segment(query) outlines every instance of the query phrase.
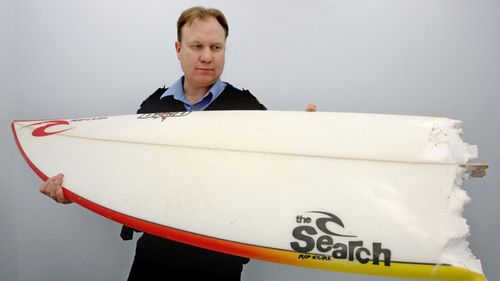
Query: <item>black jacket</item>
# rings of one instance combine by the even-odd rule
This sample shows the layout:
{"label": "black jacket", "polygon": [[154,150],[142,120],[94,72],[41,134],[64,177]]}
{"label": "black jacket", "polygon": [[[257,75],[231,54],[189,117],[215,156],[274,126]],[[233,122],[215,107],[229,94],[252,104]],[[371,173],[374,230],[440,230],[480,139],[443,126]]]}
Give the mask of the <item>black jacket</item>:
{"label": "black jacket", "polygon": [[[259,103],[259,101],[247,90],[240,90],[227,83],[226,87],[223,91],[205,110],[266,110],[265,106]],[[141,104],[140,108],[137,113],[175,112],[186,111],[186,110],[182,102],[174,99],[173,96],[167,96],[160,100],[161,95],[168,89],[166,88],[159,88]]]}

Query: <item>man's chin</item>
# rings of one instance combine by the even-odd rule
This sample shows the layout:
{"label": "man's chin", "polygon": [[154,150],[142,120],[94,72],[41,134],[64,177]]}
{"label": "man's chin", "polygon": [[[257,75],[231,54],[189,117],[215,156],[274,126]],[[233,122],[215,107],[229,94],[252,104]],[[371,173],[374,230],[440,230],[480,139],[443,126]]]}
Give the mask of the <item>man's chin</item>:
{"label": "man's chin", "polygon": [[201,87],[211,87],[217,80],[217,78],[209,77],[211,78],[203,79],[198,79],[195,81],[197,85],[199,85]]}

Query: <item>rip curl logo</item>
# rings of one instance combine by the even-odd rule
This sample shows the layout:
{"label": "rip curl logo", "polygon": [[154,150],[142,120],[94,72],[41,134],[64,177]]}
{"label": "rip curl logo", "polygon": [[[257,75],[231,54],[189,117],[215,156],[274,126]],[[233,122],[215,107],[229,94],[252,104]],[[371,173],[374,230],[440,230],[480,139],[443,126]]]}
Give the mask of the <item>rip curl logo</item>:
{"label": "rip curl logo", "polygon": [[68,121],[62,120],[52,120],[50,121],[45,121],[34,123],[24,126],[22,128],[27,127],[39,126],[32,131],[32,135],[35,137],[43,137],[52,135],[57,134],[71,129],[73,128],[68,128],[60,130],[55,131],[47,130],[50,128],[57,126],[66,126],[70,124]]}
{"label": "rip curl logo", "polygon": [[[322,214],[326,216],[327,217],[321,217],[316,219],[315,221],[316,227],[324,233],[334,236],[345,237],[355,237],[357,236],[340,234],[334,232],[327,228],[327,223],[331,222],[333,224],[341,227],[344,228],[344,225],[340,218],[339,218],[335,215],[330,213],[318,211],[310,211],[306,213],[313,213]],[[305,219],[301,216],[297,216],[297,223],[301,223],[299,222]]]}
{"label": "rip curl logo", "polygon": [[162,122],[166,120],[167,118],[176,117],[182,117],[186,116],[192,112],[188,111],[185,111],[187,112],[166,112],[150,113],[142,114],[138,116],[138,119],[156,119],[161,118],[161,120]]}
{"label": "rip curl logo", "polygon": [[[317,211],[310,211],[305,213],[313,215],[298,215],[294,218],[299,225],[293,229],[292,236],[297,240],[290,243],[291,248],[295,251],[301,253],[298,257],[300,259],[318,259],[322,260],[341,259],[347,259],[350,261],[356,261],[362,264],[367,264],[370,260],[375,265],[379,265],[382,257],[385,266],[390,266],[391,260],[391,250],[382,248],[382,243],[374,242],[370,246],[364,247],[364,241],[351,238],[356,238],[357,236],[345,233],[344,224],[340,218],[333,214],[327,212]],[[307,254],[313,252],[321,254]]]}

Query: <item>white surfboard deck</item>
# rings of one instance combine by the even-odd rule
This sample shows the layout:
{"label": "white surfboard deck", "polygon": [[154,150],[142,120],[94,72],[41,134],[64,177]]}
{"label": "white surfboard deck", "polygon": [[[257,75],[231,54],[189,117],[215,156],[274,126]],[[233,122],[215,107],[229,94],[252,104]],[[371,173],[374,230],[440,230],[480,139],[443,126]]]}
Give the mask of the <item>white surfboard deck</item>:
{"label": "white surfboard deck", "polygon": [[263,111],[208,111],[203,112],[167,113],[33,121],[13,121],[12,127],[18,146],[29,165],[44,180],[59,173],[65,174],[65,195],[82,206],[118,222],[149,233],[201,247],[232,254],[275,262],[330,270],[386,276],[449,280],[485,280],[480,264],[471,253],[465,240],[469,228],[461,214],[468,197],[459,187],[467,171],[462,166],[477,155],[477,149],[460,140],[459,121],[444,118],[346,113]]}

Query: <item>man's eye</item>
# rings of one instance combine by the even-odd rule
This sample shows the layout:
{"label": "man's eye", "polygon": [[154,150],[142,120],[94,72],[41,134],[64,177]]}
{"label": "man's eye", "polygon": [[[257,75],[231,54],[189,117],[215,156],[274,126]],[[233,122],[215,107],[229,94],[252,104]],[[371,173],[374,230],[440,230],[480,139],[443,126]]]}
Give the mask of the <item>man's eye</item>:
{"label": "man's eye", "polygon": [[191,46],[193,49],[201,49],[202,45],[201,47],[201,44],[195,44]]}

